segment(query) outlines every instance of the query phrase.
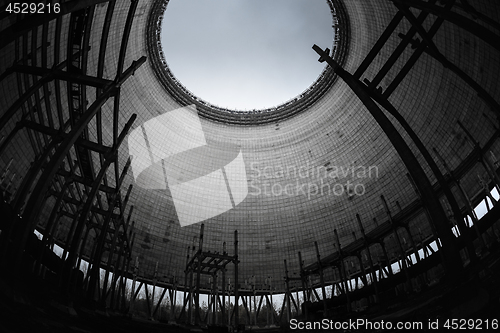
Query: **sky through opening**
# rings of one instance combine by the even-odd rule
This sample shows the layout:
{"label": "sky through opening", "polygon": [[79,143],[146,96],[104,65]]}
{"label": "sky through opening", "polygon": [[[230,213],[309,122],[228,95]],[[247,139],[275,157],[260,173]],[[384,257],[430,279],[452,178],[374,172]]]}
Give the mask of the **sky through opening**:
{"label": "sky through opening", "polygon": [[317,62],[318,56],[311,48],[313,44],[331,48],[334,36],[331,12],[326,0],[170,0],[163,19],[162,34],[161,38],[163,51],[170,70],[181,83],[195,95],[217,106],[238,110],[263,109],[279,105],[297,96],[307,89],[318,78],[326,64]]}

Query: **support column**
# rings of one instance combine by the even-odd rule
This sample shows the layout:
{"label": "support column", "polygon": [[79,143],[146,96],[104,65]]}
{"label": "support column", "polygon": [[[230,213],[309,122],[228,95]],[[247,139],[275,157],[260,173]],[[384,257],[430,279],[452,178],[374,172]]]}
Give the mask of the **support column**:
{"label": "support column", "polygon": [[[453,63],[446,58],[445,56],[430,49],[424,44],[417,39],[413,39],[411,42],[413,48],[424,47],[424,52],[426,53],[437,61],[441,63],[443,67],[450,70],[459,77],[477,93],[478,97],[484,101],[496,115],[500,121],[500,104],[478,83],[474,79]],[[405,36],[400,34],[400,38]]]}
{"label": "support column", "polygon": [[212,325],[215,325],[216,323],[217,302],[218,297],[217,292],[217,276],[216,272],[218,271],[215,271],[212,275],[213,280],[212,289]]}
{"label": "support column", "polygon": [[422,201],[424,209],[428,209],[431,214],[432,222],[435,226],[443,245],[442,251],[444,252],[446,260],[443,263],[447,276],[453,281],[458,283],[458,277],[463,269],[455,239],[446,222],[446,216],[439,202],[425,173],[409,147],[391,122],[371,98],[365,87],[356,79],[337,64],[334,59],[329,56],[329,52],[322,51],[318,46],[314,45],[313,48],[321,57],[320,62],[326,61],[333,68],[334,72],[342,78],[363,103],[375,120],[381,127],[398,153],[413,179],[416,181],[419,191],[422,196]]}
{"label": "support column", "polygon": [[[466,231],[467,229],[464,223],[460,208],[453,194],[450,189],[448,184],[436,163],[432,157],[429,151],[405,119],[381,92],[375,89],[366,88],[370,96],[374,100],[387,110],[398,122],[408,134],[423,157],[434,175],[450,205],[451,208],[458,225],[460,231],[464,236],[465,243],[468,249],[472,254],[471,261],[478,260],[473,249],[473,245],[472,240]],[[430,214],[427,211],[426,209],[426,214]],[[418,190],[416,190],[418,195]]]}
{"label": "support column", "polygon": [[[222,297],[221,318],[222,316],[221,321],[224,325],[225,324],[226,308],[225,298],[226,292],[226,270],[225,266],[222,270],[222,282],[221,289]],[[223,255],[227,255],[226,248],[226,242],[223,242]]]}
{"label": "support column", "polygon": [[[481,247],[485,247],[486,246],[483,239],[481,231],[480,231],[477,223],[478,219],[471,202],[466,192],[461,185],[460,181],[449,168],[446,162],[437,151],[434,147],[433,149],[439,159],[440,158],[443,165],[457,186],[462,197],[462,199],[466,205],[467,210],[473,222],[473,227],[476,234]],[[473,252],[475,256],[475,248]]]}
{"label": "support column", "polygon": [[49,243],[49,239],[51,239],[54,229],[58,224],[58,219],[56,219],[57,215],[60,210],[60,206],[63,200],[66,191],[73,182],[71,178],[67,177],[64,184],[62,186],[61,191],[56,200],[46,224],[41,244],[42,251],[38,254],[37,260],[35,268],[35,273],[38,274],[42,265],[43,257],[46,251],[47,244]]}
{"label": "support column", "polygon": [[234,289],[235,301],[235,327],[238,328],[239,324],[239,307],[238,303],[239,297],[239,290],[238,269],[238,262],[239,264],[238,255],[238,235],[237,230],[235,230],[234,235],[234,245],[235,249],[234,262],[235,272],[234,270],[235,285]]}
{"label": "support column", "polygon": [[[106,268],[106,272],[103,287],[103,294],[104,296],[101,301],[105,304],[106,304],[108,294],[107,289],[108,282],[112,264],[113,264],[113,257],[116,249],[119,236],[120,232],[120,224],[115,225],[115,231],[111,243],[111,247],[109,251],[109,254]],[[120,253],[114,264],[113,275],[113,281],[115,276],[118,272],[118,266],[120,255]],[[126,224],[127,225],[129,224],[132,214],[134,206],[131,206],[128,216]],[[126,230],[126,225],[123,229]],[[126,207],[121,208],[124,210]],[[109,288],[112,289],[112,286]]]}
{"label": "support column", "polygon": [[[112,284],[110,288],[111,289],[110,300],[110,309],[117,309],[118,306],[115,307],[115,294],[119,294],[120,286],[118,281],[120,278],[120,285],[122,280],[122,279],[125,274],[125,266],[126,262],[125,253],[125,243],[126,243],[125,239],[120,239],[120,248],[117,259],[115,265],[115,274],[113,275]],[[122,237],[126,237],[125,233]],[[118,287],[118,293],[116,292]]]}
{"label": "support column", "polygon": [[139,267],[139,261],[137,256],[135,262],[135,263],[133,271],[133,275],[132,286],[130,303],[129,310],[129,314],[132,315],[133,313],[135,297],[135,287],[138,273]]}
{"label": "support column", "polygon": [[394,274],[392,268],[391,262],[386,249],[385,244],[383,239],[381,239],[379,243],[380,244],[385,258],[387,262],[388,270],[389,274],[392,276]]}
{"label": "support column", "polygon": [[[132,252],[133,245],[135,237],[135,232],[132,237],[131,245],[128,250],[128,252],[126,256],[123,261],[122,275],[120,277],[120,287],[118,295],[118,303],[121,301],[121,306],[122,311],[124,312],[126,308],[126,283],[127,279],[125,275],[129,270],[131,264],[132,258],[131,256]],[[120,304],[117,304],[118,307]]]}
{"label": "support column", "polygon": [[406,281],[405,285],[407,289],[407,291],[411,292],[411,279],[408,272],[407,267],[407,256],[405,251],[402,246],[401,241],[399,237],[396,221],[394,220],[383,195],[381,195],[381,200],[384,206],[387,215],[392,227],[393,233],[395,236],[402,262],[401,265],[402,265],[402,269],[405,275]]}
{"label": "support column", "polygon": [[[286,289],[285,294],[285,298],[287,309],[287,322],[290,322],[291,316],[291,304],[290,299],[291,295],[290,294],[289,281],[287,263],[286,258],[284,261],[285,271],[285,285]],[[324,299],[323,302],[326,303],[326,299]],[[326,306],[325,304],[325,308],[326,310]],[[325,296],[324,294],[323,297]]]}
{"label": "support column", "polygon": [[370,268],[370,273],[372,278],[372,282],[374,286],[375,294],[375,303],[378,303],[379,301],[378,283],[376,273],[374,269],[370,249],[369,250],[370,244],[366,236],[364,228],[362,224],[361,219],[359,214],[356,214],[356,216],[361,233],[363,238],[367,253],[367,257],[369,262]]}
{"label": "support column", "polygon": [[341,276],[341,279],[346,296],[346,307],[348,313],[351,309],[349,292],[348,281],[344,264],[344,257],[341,248],[341,246],[338,234],[336,229],[334,229],[335,243],[338,250],[339,256],[339,272]]}
{"label": "support column", "polygon": [[462,15],[452,11],[446,11],[443,7],[417,0],[392,0],[396,3],[403,5],[420,9],[433,14],[446,20],[468,31],[500,51],[500,37],[491,31],[470,19]]}
{"label": "support column", "polygon": [[150,319],[153,320],[154,314],[152,311],[153,309],[155,298],[155,291],[157,282],[158,266],[158,260],[155,265],[155,268],[153,278],[153,287],[151,299],[151,303],[152,305],[150,309]]}
{"label": "support column", "polygon": [[192,325],[193,323],[193,295],[194,291],[193,282],[193,268],[189,268],[189,273],[188,271],[189,277],[189,285],[188,304],[188,325]]}
{"label": "support column", "polygon": [[473,149],[477,149],[479,153],[479,161],[483,166],[488,175],[493,181],[498,192],[500,193],[500,178],[497,173],[493,170],[492,170],[490,165],[486,158],[485,158],[483,154],[483,150],[480,145],[478,141],[476,141],[474,137],[472,135],[461,122],[457,120],[457,122],[461,128],[466,134],[470,141],[471,145]]}
{"label": "support column", "polygon": [[178,277],[174,276],[173,295],[173,300],[171,297],[171,316],[170,320],[176,321],[175,320],[175,310],[177,298],[177,278]]}
{"label": "support column", "polygon": [[324,282],[323,268],[322,265],[318,246],[317,241],[314,242],[316,253],[318,266],[320,277],[320,282],[322,291],[323,305],[324,314],[326,315],[327,311],[326,294],[326,292]]}
{"label": "support column", "polygon": [[[42,207],[44,193],[46,193],[51,183],[61,164],[76,141],[97,113],[105,103],[134,72],[146,61],[146,57],[141,57],[138,61],[134,61],[128,69],[116,79],[112,85],[104,90],[103,94],[99,96],[96,100],[82,115],[76,124],[57,148],[52,158],[45,168],[40,177],[38,182],[35,186],[26,206],[20,228],[23,232],[17,238],[15,244],[16,244],[13,255],[17,264],[11,272],[15,275],[19,268],[20,260],[28,238],[30,234],[32,234],[35,227],[36,219]],[[131,120],[135,120],[134,115]]]}
{"label": "support column", "polygon": [[199,241],[199,247],[196,256],[198,260],[197,259],[196,276],[196,285],[195,308],[195,325],[199,325],[200,319],[201,319],[199,299],[200,295],[200,284],[202,264],[203,260],[204,260],[202,252],[203,248],[204,225],[203,222],[201,225]]}
{"label": "support column", "polygon": [[299,258],[300,274],[302,287],[303,297],[304,301],[303,302],[305,319],[307,320],[308,318],[308,312],[307,307],[305,303],[310,301],[308,296],[309,294],[306,289],[306,279],[303,266],[303,262],[300,250],[298,253]]}
{"label": "support column", "polygon": [[[92,270],[93,274],[91,275],[89,292],[89,296],[93,298],[94,287],[95,289],[95,283],[99,278],[100,263],[103,252],[106,239],[114,208],[119,200],[121,185],[131,163],[131,159],[129,158],[120,177],[117,181],[117,187],[115,191],[112,195],[111,202],[108,202],[109,207],[104,219],[103,223],[97,244],[95,255],[92,259]],[[127,202],[130,195],[132,189],[132,185],[130,185],[127,192],[125,202]]]}

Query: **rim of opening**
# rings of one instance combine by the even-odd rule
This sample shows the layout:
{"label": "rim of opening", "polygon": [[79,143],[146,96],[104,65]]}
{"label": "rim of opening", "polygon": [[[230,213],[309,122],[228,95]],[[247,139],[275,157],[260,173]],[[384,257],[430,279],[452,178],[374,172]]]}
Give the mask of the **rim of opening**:
{"label": "rim of opening", "polygon": [[[216,106],[198,97],[187,89],[172,73],[168,67],[161,45],[161,31],[163,16],[170,0],[156,0],[153,4],[149,14],[146,31],[146,39],[149,62],[155,75],[169,95],[175,99],[181,106],[196,105],[199,116],[215,121],[235,125],[257,125],[282,121],[306,110],[311,106],[329,90],[338,78],[330,66],[326,66],[316,80],[303,92],[297,96],[275,107],[242,111]],[[349,46],[349,22],[346,9],[341,0],[326,0],[330,8],[333,18],[335,33],[335,38],[330,46],[332,56],[342,67],[345,63]]]}

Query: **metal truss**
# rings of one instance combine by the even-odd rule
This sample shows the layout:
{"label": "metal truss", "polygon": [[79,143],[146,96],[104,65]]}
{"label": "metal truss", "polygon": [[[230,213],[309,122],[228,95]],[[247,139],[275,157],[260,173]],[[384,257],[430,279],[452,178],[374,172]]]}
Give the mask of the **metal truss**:
{"label": "metal truss", "polygon": [[[118,151],[135,119],[136,114],[126,121],[120,120],[120,88],[147,59],[143,56],[125,67],[125,56],[132,24],[138,1],[131,1],[124,27],[115,78],[111,80],[103,77],[107,45],[110,38],[110,23],[114,13],[115,1],[84,0],[62,2],[60,14],[25,16],[1,32],[0,48],[14,47],[17,59],[0,77],[1,81],[15,75],[19,97],[7,110],[3,110],[0,120],[0,129],[7,134],[0,144],[0,155],[5,152],[16,136],[27,136],[36,157],[17,188],[2,192],[14,214],[0,235],[0,261],[10,265],[9,274],[13,280],[22,272],[21,263],[27,260],[33,260],[33,273],[47,277],[54,275],[59,289],[68,296],[74,295],[76,283],[85,288],[88,298],[119,308],[124,305],[126,278],[130,263],[134,236],[134,224],[131,220],[133,205],[126,211],[132,185],[123,193],[122,184],[130,165],[130,158],[122,169],[117,158]],[[102,29],[96,77],[88,74],[89,40],[94,27],[93,22],[95,6],[107,2],[106,20]],[[103,144],[102,107],[110,98],[113,103],[113,116],[112,141],[109,145]],[[63,31],[63,18],[69,30],[65,55],[59,48]],[[64,249],[63,260],[54,260],[52,249],[57,244]],[[56,47],[50,44],[47,37],[50,24],[54,30]],[[82,261],[88,262],[87,276],[82,278],[79,271]],[[92,129],[97,141],[91,139],[89,125],[92,120],[98,125]],[[99,286],[101,268],[105,270],[104,289]],[[43,235],[41,241],[31,238],[35,229]],[[87,95],[91,90],[95,91],[95,101],[88,103],[94,97]],[[41,220],[42,211],[49,212],[49,216]],[[50,53],[54,66],[48,67]],[[66,237],[61,237],[60,231],[65,231]],[[107,178],[114,168],[112,179]],[[126,123],[121,129],[119,123]]]}
{"label": "metal truss", "polygon": [[[479,84],[442,54],[432,40],[443,23],[447,21],[459,26],[497,49],[500,44],[498,35],[452,9],[458,8],[496,29],[499,25],[476,11],[464,0],[459,6],[454,0],[446,2],[444,6],[437,5],[435,1],[393,0],[398,11],[364,60],[352,75],[341,68],[329,55],[328,50],[324,51],[317,46],[313,47],[320,56],[319,61],[326,61],[354,92],[387,135],[407,168],[409,180],[416,192],[418,200],[396,214],[392,214],[382,194],[380,198],[386,212],[386,220],[368,233],[364,229],[360,215],[356,214],[360,236],[353,242],[342,247],[335,229],[335,252],[321,259],[316,242],[317,262],[304,267],[300,251],[299,258],[302,287],[305,302],[311,301],[315,295],[319,302],[309,308],[316,312],[322,307],[325,313],[334,307],[343,306],[349,312],[354,301],[367,298],[375,304],[385,301],[379,296],[382,291],[392,290],[401,284],[406,292],[413,292],[411,281],[416,278],[422,284],[426,284],[426,273],[441,262],[445,269],[445,273],[456,285],[460,282],[452,276],[458,276],[464,265],[459,255],[461,249],[465,249],[470,263],[477,263],[476,247],[473,242],[476,237],[482,250],[489,248],[483,238],[498,216],[498,207],[488,208],[489,213],[479,221],[472,208],[487,197],[496,204],[489,191],[500,184],[497,172],[499,165],[491,165],[486,156],[498,137],[498,122],[492,126],[497,130],[482,148],[464,125],[457,121],[474,150],[455,170],[451,171],[433,146],[433,151],[448,173],[442,174],[430,152],[403,117],[388,100],[412,68],[424,54],[440,63],[470,87],[489,108],[492,114],[498,119],[500,108],[498,102]],[[428,164],[438,183],[432,185],[416,160],[412,152],[378,105],[382,106],[406,132]],[[483,191],[471,199],[460,185],[460,179],[474,169],[478,162],[486,173]],[[394,35],[400,37],[400,42],[371,80],[359,81],[383,48],[387,51],[389,38]],[[421,233],[413,234],[408,223],[423,209],[433,233],[430,237],[423,238]],[[323,270],[334,268],[335,280],[327,283],[337,292],[337,297],[326,298]],[[444,196],[450,204],[451,212],[445,217],[437,196]],[[391,258],[386,249],[389,238],[393,238],[397,250]],[[396,32],[403,18],[412,25],[405,33]],[[401,61],[403,52],[410,49],[413,53],[400,67],[396,66],[397,60]],[[390,265],[399,263],[401,274],[394,274]],[[422,25],[425,19],[433,19],[428,30]],[[460,195],[458,199],[451,192],[452,186],[458,188]],[[319,283],[311,284],[311,277],[319,275]],[[398,73],[392,79],[386,75],[393,69]],[[439,251],[434,251],[429,245],[435,240]],[[456,227],[459,237],[453,237],[451,227]],[[383,79],[387,86],[384,91],[379,85]],[[315,292],[318,287],[322,288],[322,298]],[[416,16],[410,8],[420,9],[420,13]],[[355,268],[354,273],[345,266],[349,263]],[[419,250],[423,250],[424,258],[420,257]],[[355,287],[349,285],[354,279]],[[414,255],[415,263],[409,258]],[[466,221],[473,220],[473,226]],[[465,204],[460,207],[458,200]]]}

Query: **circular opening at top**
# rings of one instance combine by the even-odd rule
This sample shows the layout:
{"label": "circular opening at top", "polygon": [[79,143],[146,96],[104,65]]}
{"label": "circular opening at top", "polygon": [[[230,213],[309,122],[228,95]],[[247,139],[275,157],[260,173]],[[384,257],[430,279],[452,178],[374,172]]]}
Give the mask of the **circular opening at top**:
{"label": "circular opening at top", "polygon": [[266,109],[282,104],[304,93],[318,78],[325,69],[325,64],[317,62],[317,55],[311,48],[313,44],[331,48],[336,31],[331,10],[327,2],[322,0],[170,0],[164,13],[161,28],[161,43],[163,54],[169,69],[176,81],[196,97],[213,105],[237,111]]}
{"label": "circular opening at top", "polygon": [[[169,96],[181,106],[195,105],[199,115],[206,119],[231,125],[256,125],[279,122],[307,110],[332,88],[338,77],[332,68],[317,62],[318,56],[312,49],[312,44],[331,49],[331,55],[340,66],[344,65],[348,57],[349,43],[349,20],[343,0],[260,0],[257,7],[252,7],[257,0],[226,0],[223,7],[205,9],[201,9],[202,2],[193,4],[185,14],[175,13],[171,5],[177,2],[189,2],[194,0],[154,0],[149,13],[146,34],[146,43],[149,62],[154,74]],[[249,94],[251,103],[240,107],[228,101],[242,99],[238,94],[246,91],[249,84],[249,62],[256,62],[255,58],[269,62],[275,58],[274,64],[284,65],[285,71],[278,76],[285,79],[285,83],[269,85],[268,78],[253,80],[257,88],[268,85],[265,95],[284,96],[272,101],[262,103],[262,99],[254,93]],[[208,95],[201,97],[202,92],[192,92],[195,88],[176,70],[168,49],[181,52],[180,63],[185,63],[195,82],[202,81],[199,66],[209,70],[212,66],[216,69],[206,77],[205,86],[210,88],[218,81],[226,84],[225,88],[212,89],[226,97],[226,101],[215,100]],[[204,28],[196,23],[200,13],[213,21],[222,22],[218,29],[210,33],[208,37],[218,36],[219,43],[200,41],[182,34],[185,31],[191,30],[199,34]],[[246,30],[259,31],[252,37],[242,37],[244,32],[232,32],[234,24],[227,21],[221,13],[236,5],[249,7],[240,8],[230,17],[252,17],[252,21],[246,23]],[[315,66],[316,70],[312,69],[312,75],[305,79],[303,86],[285,96],[278,93],[284,86],[289,86],[292,77],[297,75],[304,67]],[[327,28],[316,28],[330,35],[327,41],[317,39],[321,34],[302,32],[307,27],[312,27],[305,18],[317,20],[318,16],[328,16],[329,24]],[[220,57],[229,57],[236,67],[233,71],[225,70],[226,76],[221,75],[224,71],[210,64],[208,53],[218,51]],[[290,30],[294,32],[293,36],[275,43],[276,38],[268,38],[266,24],[272,26],[281,26],[283,30]],[[161,41],[167,30],[177,36],[178,46]],[[296,65],[291,62],[301,52],[307,55],[303,60],[307,65]],[[285,29],[280,21],[290,13],[294,14],[290,22],[293,26]],[[236,35],[235,44],[230,43],[224,38],[227,34]],[[265,9],[273,3],[279,10],[273,12]],[[265,51],[273,51],[275,56],[258,56]],[[234,73],[244,81],[237,85],[238,80],[230,78]],[[205,0],[206,4],[213,6],[220,0]],[[313,14],[311,8],[319,8],[319,13]],[[254,70],[262,73],[262,63],[257,62],[261,68]],[[250,60],[245,61],[245,55],[251,55]],[[286,101],[276,106],[266,107],[280,103],[284,98]],[[282,49],[286,50],[283,55],[277,52]],[[252,41],[257,43],[257,47],[250,45]],[[276,17],[269,18],[269,11]],[[303,11],[299,16],[297,8]],[[173,23],[176,18],[181,23]],[[172,25],[162,24],[170,21]],[[292,46],[301,50],[296,52]],[[328,7],[323,7],[325,1]]]}

